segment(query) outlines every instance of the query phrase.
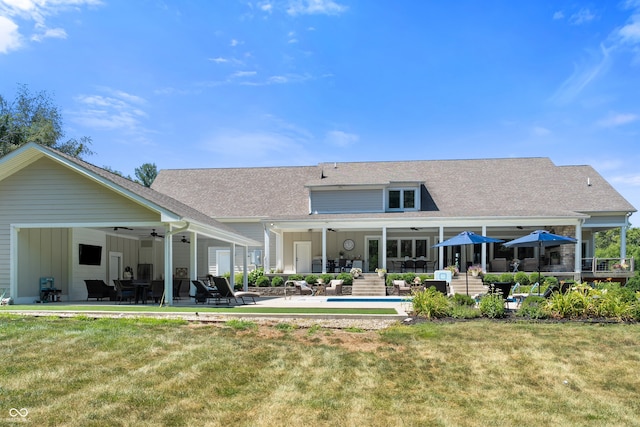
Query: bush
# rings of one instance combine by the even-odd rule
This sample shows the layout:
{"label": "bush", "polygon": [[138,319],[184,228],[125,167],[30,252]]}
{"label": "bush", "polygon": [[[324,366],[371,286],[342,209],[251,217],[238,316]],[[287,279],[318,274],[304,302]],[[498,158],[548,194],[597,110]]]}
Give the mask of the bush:
{"label": "bush", "polygon": [[272,278],[271,283],[272,286],[275,287],[283,286],[284,284],[284,279],[280,276],[276,276]]}
{"label": "bush", "polygon": [[423,291],[413,292],[413,309],[416,315],[424,317],[428,319],[435,318],[446,317],[451,314],[451,305],[448,298],[434,288],[428,288]]}
{"label": "bush", "polygon": [[527,296],[522,303],[520,309],[516,313],[517,316],[524,317],[531,319],[543,319],[547,317],[544,308],[546,302],[545,298],[537,296]]}
{"label": "bush", "polygon": [[318,278],[318,276],[313,274],[309,274],[311,275],[307,275],[304,280],[309,284],[311,285],[316,283]]}
{"label": "bush", "polygon": [[475,306],[475,301],[471,296],[464,294],[454,294],[451,298],[453,302],[456,306]]}
{"label": "bush", "polygon": [[483,282],[487,284],[498,282],[500,281],[500,277],[499,276],[495,274],[489,273],[490,274],[485,274],[483,277]]}
{"label": "bush", "polygon": [[511,273],[504,273],[499,276],[499,282],[508,283],[514,283],[514,275]]}
{"label": "bush", "polygon": [[326,274],[321,274],[320,277],[323,281],[326,285],[327,284],[335,277],[333,274],[325,273]]}
{"label": "bush", "polygon": [[271,282],[269,278],[266,276],[261,276],[257,278],[255,285],[259,287],[269,287],[271,286]]}
{"label": "bush", "polygon": [[353,281],[353,278],[351,274],[347,272],[341,272],[343,273],[339,273],[336,278],[339,280],[343,280],[343,285],[352,285]]}
{"label": "bush", "polygon": [[500,318],[504,317],[506,312],[505,308],[504,299],[500,293],[489,293],[484,296],[480,299],[479,306],[480,313],[484,316],[491,318]]}
{"label": "bush", "polygon": [[466,305],[454,305],[451,309],[451,317],[458,319],[472,319],[477,318],[482,316],[481,312],[477,308]]}
{"label": "bush", "polygon": [[258,278],[264,276],[264,271],[262,268],[258,268],[253,270],[248,274],[248,281],[249,285],[253,285],[257,283]]}
{"label": "bush", "polygon": [[294,275],[290,275],[287,280],[295,281],[299,281],[304,280],[304,277],[302,275],[298,274],[292,274]]}
{"label": "bush", "polygon": [[534,272],[529,275],[530,284],[540,283],[541,286],[543,282],[542,283],[541,279],[543,276],[537,272]]}
{"label": "bush", "polygon": [[403,273],[401,279],[405,280],[406,283],[414,283],[414,280],[417,275],[414,273]]}
{"label": "bush", "polygon": [[393,286],[393,281],[396,280],[404,280],[403,275],[399,273],[388,273],[386,276],[386,286]]}
{"label": "bush", "polygon": [[528,286],[530,283],[529,277],[527,273],[523,272],[517,272],[514,276],[514,280],[522,286]]}

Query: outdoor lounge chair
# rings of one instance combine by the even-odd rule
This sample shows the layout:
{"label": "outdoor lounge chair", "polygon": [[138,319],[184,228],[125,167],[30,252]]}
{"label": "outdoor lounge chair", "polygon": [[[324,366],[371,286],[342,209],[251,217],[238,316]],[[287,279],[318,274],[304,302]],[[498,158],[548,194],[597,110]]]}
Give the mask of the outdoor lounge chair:
{"label": "outdoor lounge chair", "polygon": [[325,295],[342,295],[342,292],[343,280],[336,279],[332,279],[327,286],[324,291]]}
{"label": "outdoor lounge chair", "polygon": [[393,284],[395,291],[398,295],[409,295],[411,292],[411,286],[408,284],[403,280],[393,280]]}
{"label": "outdoor lounge chair", "polygon": [[86,287],[87,291],[87,300],[90,298],[94,298],[97,300],[101,300],[104,298],[110,298],[114,293],[114,288],[109,286],[102,280],[85,280]]}
{"label": "outdoor lounge chair", "polygon": [[113,279],[116,291],[116,301],[121,302],[126,299],[130,301],[135,298],[135,288],[130,285],[126,285],[120,280]]}
{"label": "outdoor lounge chair", "polygon": [[173,299],[175,300],[179,300],[180,298],[180,291],[183,283],[183,279],[174,279],[173,282]]}
{"label": "outdoor lounge chair", "polygon": [[164,293],[164,281],[162,280],[152,280],[149,293],[149,297],[154,300],[155,303],[159,303]]}
{"label": "outdoor lounge chair", "polygon": [[225,277],[215,276],[211,276],[214,282],[215,287],[222,298],[226,298],[228,299],[233,298],[237,303],[239,299],[244,304],[246,304],[245,298],[251,298],[252,302],[256,304],[255,298],[260,297],[260,294],[256,292],[244,291],[234,291]]}
{"label": "outdoor lounge chair", "polygon": [[215,300],[218,305],[221,300],[221,295],[215,290],[208,287],[200,280],[191,280],[196,289],[196,294],[190,297],[195,298],[195,302],[207,303],[211,300]]}
{"label": "outdoor lounge chair", "polygon": [[496,272],[508,272],[507,267],[508,267],[506,258],[494,258],[491,262],[491,271]]}

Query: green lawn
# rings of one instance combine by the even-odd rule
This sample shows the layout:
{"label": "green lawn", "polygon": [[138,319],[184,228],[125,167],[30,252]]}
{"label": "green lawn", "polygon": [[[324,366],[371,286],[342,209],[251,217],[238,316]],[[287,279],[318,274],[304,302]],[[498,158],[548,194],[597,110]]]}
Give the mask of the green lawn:
{"label": "green lawn", "polygon": [[[182,426],[281,426],[290,425],[327,426],[469,426],[506,425],[638,426],[640,378],[640,330],[637,324],[517,323],[486,321],[427,323],[410,326],[397,325],[382,331],[335,330],[314,326],[305,330],[283,322],[260,326],[248,321],[237,320],[215,325],[171,320],[141,319],[39,318],[0,314],[0,425],[15,425],[20,420],[39,426],[169,425]],[[12,410],[28,410],[24,418]]]}

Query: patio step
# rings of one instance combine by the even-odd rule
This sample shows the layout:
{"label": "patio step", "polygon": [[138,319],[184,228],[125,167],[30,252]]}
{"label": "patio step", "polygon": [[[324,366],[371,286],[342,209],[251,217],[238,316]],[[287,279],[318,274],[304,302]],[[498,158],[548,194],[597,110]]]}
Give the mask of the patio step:
{"label": "patio step", "polygon": [[377,273],[365,273],[358,278],[353,280],[352,289],[352,296],[386,296],[386,288],[384,278],[380,278]]}
{"label": "patio step", "polygon": [[[481,277],[469,275],[468,278],[468,294],[471,296],[478,294],[484,293],[486,292],[486,288],[483,284]],[[452,279],[450,286],[452,292],[460,294],[466,294],[467,290],[466,278],[464,273],[461,273]]]}

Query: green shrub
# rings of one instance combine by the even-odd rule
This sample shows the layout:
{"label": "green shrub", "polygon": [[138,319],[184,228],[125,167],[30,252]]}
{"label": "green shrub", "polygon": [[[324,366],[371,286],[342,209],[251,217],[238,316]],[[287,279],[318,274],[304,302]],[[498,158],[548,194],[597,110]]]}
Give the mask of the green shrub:
{"label": "green shrub", "polygon": [[406,283],[414,283],[414,280],[417,275],[415,273],[411,273],[410,272],[406,273],[403,273],[401,278],[405,280]]}
{"label": "green shrub", "polygon": [[516,314],[517,316],[524,317],[531,319],[543,319],[547,317],[544,308],[545,303],[546,305],[546,299],[542,297],[536,296],[529,296],[525,298]]}
{"label": "green shrub", "polygon": [[393,286],[393,281],[396,280],[404,280],[403,275],[400,273],[388,273],[386,277],[386,285],[389,286]]}
{"label": "green shrub", "polygon": [[471,306],[465,305],[454,305],[451,309],[451,317],[458,319],[472,319],[477,318],[482,316],[481,312],[476,308]]}
{"label": "green shrub", "polygon": [[283,286],[284,282],[284,281],[283,277],[279,276],[274,276],[271,281],[271,286],[276,287]]}
{"label": "green shrub", "polygon": [[248,281],[249,285],[253,285],[257,283],[258,278],[264,276],[264,270],[261,268],[257,268],[248,273]]}
{"label": "green shrub", "polygon": [[298,274],[293,274],[289,276],[287,280],[295,281],[299,281],[304,280],[304,277],[302,275]]}
{"label": "green shrub", "polygon": [[541,279],[543,276],[537,272],[534,272],[530,274],[529,279],[531,284],[538,283],[540,283],[541,286],[543,282],[542,283]]}
{"label": "green shrub", "polygon": [[475,301],[471,296],[464,294],[454,294],[451,298],[455,306],[475,306]]}
{"label": "green shrub", "polygon": [[413,309],[416,315],[424,317],[428,319],[446,317],[451,314],[451,305],[448,298],[434,288],[428,288],[423,291],[413,292]]}
{"label": "green shrub", "polygon": [[326,285],[327,284],[332,280],[333,280],[335,276],[334,274],[324,273],[325,274],[321,274],[320,277],[323,281]]}
{"label": "green shrub", "polygon": [[548,277],[544,277],[544,285],[547,287],[551,287],[556,289],[560,289],[558,285],[559,285],[559,282],[557,278],[553,276],[546,276]]}
{"label": "green shrub", "polygon": [[522,286],[528,286],[530,283],[529,276],[527,273],[520,271],[515,274],[514,277],[515,282],[520,284]]}
{"label": "green shrub", "polygon": [[498,282],[500,281],[500,277],[497,275],[492,273],[488,273],[483,276],[483,282],[487,284]]}
{"label": "green shrub", "polygon": [[351,274],[347,272],[341,272],[343,273],[339,273],[336,278],[339,280],[343,280],[343,285],[352,285],[353,281],[353,278]]}
{"label": "green shrub", "polygon": [[504,273],[499,276],[499,282],[508,283],[514,283],[514,275],[511,273]]}
{"label": "green shrub", "polygon": [[271,286],[271,282],[269,278],[266,276],[259,276],[256,281],[255,286],[262,287],[269,287]]}
{"label": "green shrub", "polygon": [[479,309],[481,314],[486,317],[491,318],[500,318],[504,317],[506,312],[505,308],[504,299],[500,293],[489,293],[482,297],[479,302]]}
{"label": "green shrub", "polygon": [[312,274],[305,276],[305,280],[309,285],[314,284],[317,282],[318,276],[313,274]]}

